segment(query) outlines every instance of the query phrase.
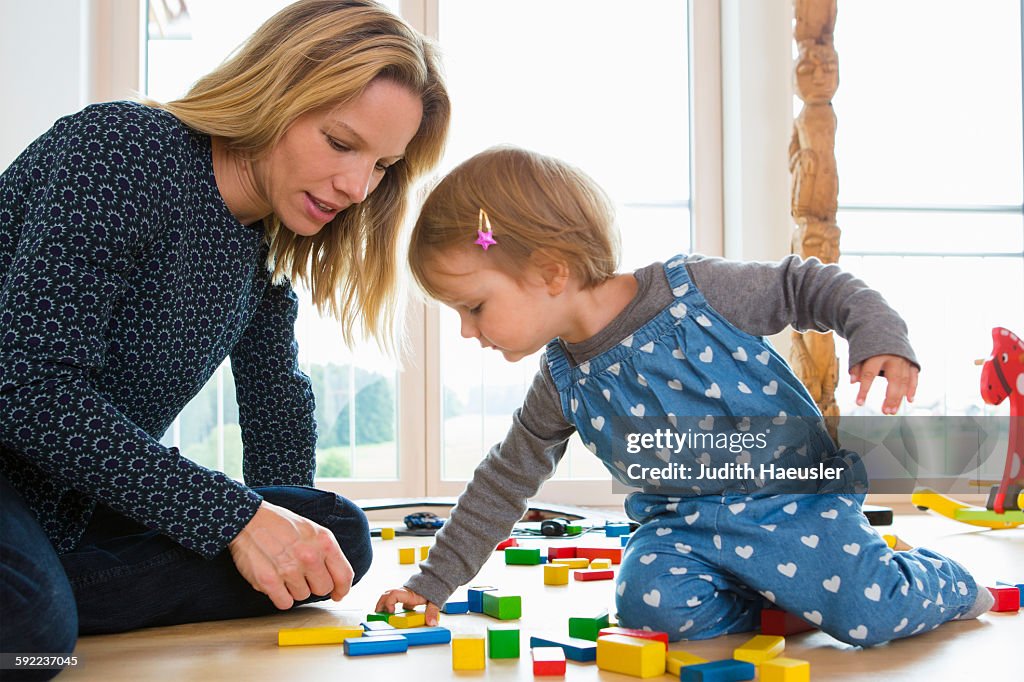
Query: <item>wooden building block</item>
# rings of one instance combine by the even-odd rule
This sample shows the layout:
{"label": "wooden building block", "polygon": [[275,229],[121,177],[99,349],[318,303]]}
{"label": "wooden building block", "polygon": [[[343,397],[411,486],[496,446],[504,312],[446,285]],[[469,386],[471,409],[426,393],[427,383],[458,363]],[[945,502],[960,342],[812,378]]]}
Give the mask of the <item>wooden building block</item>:
{"label": "wooden building block", "polygon": [[449,614],[462,614],[470,612],[470,604],[468,598],[464,599],[458,598],[460,599],[449,599],[440,609],[442,613]]}
{"label": "wooden building block", "polygon": [[592,662],[596,660],[596,642],[562,635],[545,634],[540,636],[531,636],[530,641],[531,648],[542,647],[557,647],[562,648],[567,659],[579,662]]}
{"label": "wooden building block", "polygon": [[595,559],[590,562],[589,567],[591,569],[610,569],[612,565],[610,559],[604,558],[600,559]]}
{"label": "wooden building block", "polygon": [[395,632],[396,629],[385,620],[367,620],[360,624],[364,632],[374,631],[373,632],[389,631],[393,634],[399,634]]}
{"label": "wooden building block", "polygon": [[544,584],[549,585],[568,585],[570,568],[562,564],[548,564],[543,567],[544,571]]}
{"label": "wooden building block", "polygon": [[419,561],[425,561],[428,557],[430,549],[429,545],[419,546]]}
{"label": "wooden building block", "polygon": [[345,639],[361,637],[364,631],[362,627],[354,626],[342,626],[338,627],[317,627],[281,629],[278,634],[278,646],[287,646],[316,645],[329,644],[341,644]]}
{"label": "wooden building block", "polygon": [[590,560],[585,558],[575,557],[573,558],[559,558],[551,560],[551,565],[563,565],[567,566],[571,569],[585,569],[589,567]]}
{"label": "wooden building block", "polygon": [[598,637],[613,635],[633,637],[640,639],[646,639],[661,642],[667,650],[669,641],[668,634],[664,632],[657,631],[625,628],[614,626],[601,628],[598,633]]}
{"label": "wooden building block", "polygon": [[369,638],[396,635],[400,635],[406,638],[409,646],[419,646],[435,644],[444,644],[450,642],[452,638],[451,632],[448,628],[437,626],[423,626],[398,630],[384,631],[369,631],[363,634]]}
{"label": "wooden building block", "polygon": [[764,608],[761,612],[761,633],[766,635],[785,636],[817,629],[816,627],[801,618],[783,610],[778,609]]}
{"label": "wooden building block", "polygon": [[555,559],[572,558],[576,558],[576,546],[563,546],[561,547],[549,547],[547,556],[550,562]]}
{"label": "wooden building block", "polygon": [[376,612],[372,613],[369,613],[366,618],[366,621],[370,622],[375,621],[380,621],[387,622],[393,614],[385,612]]}
{"label": "wooden building block", "polygon": [[482,602],[483,608],[483,613],[500,620],[512,620],[520,618],[522,613],[521,596],[517,595],[511,595],[503,592],[495,591],[483,592]]}
{"label": "wooden building block", "polygon": [[752,663],[730,659],[698,664],[680,668],[680,682],[741,682],[754,679],[756,668]]}
{"label": "wooden building block", "polygon": [[492,659],[518,659],[520,655],[520,630],[517,625],[505,624],[489,625],[487,629],[488,657]]}
{"label": "wooden building block", "polygon": [[539,646],[531,649],[534,676],[564,676],[566,672],[566,658],[564,650],[559,647],[553,647]]}
{"label": "wooden building block", "polygon": [[416,548],[412,547],[404,547],[398,549],[399,564],[416,564]]}
{"label": "wooden building block", "polygon": [[778,657],[762,663],[759,667],[759,676],[760,682],[810,682],[810,662],[801,660],[782,657]]}
{"label": "wooden building block", "polygon": [[381,529],[381,540],[393,540],[395,537],[395,529],[391,527],[385,527]]}
{"label": "wooden building block", "polygon": [[620,536],[620,546],[624,548],[627,546],[629,541],[632,536],[632,533]]}
{"label": "wooden building block", "polygon": [[473,586],[468,588],[467,593],[468,597],[469,611],[473,613],[483,613],[483,606],[482,597],[485,592],[497,590],[497,588],[492,586]]}
{"label": "wooden building block", "polygon": [[495,547],[495,551],[503,551],[510,547],[519,547],[518,541],[514,538],[511,537],[507,539],[502,541]]}
{"label": "wooden building block", "polygon": [[587,548],[581,547],[577,547],[577,557],[581,557],[590,560],[602,558],[610,559],[612,563],[617,565],[621,563],[622,548],[596,547]]}
{"label": "wooden building block", "polygon": [[1017,584],[1001,581],[997,581],[997,586],[1003,587],[1005,586],[1012,587],[1016,587],[1020,594],[1020,606],[1024,608],[1024,583],[1017,583]]}
{"label": "wooden building block", "polygon": [[990,610],[994,612],[1015,612],[1019,611],[1021,598],[1019,589],[1015,587],[988,587],[988,589],[995,599],[995,603]]}
{"label": "wooden building block", "polygon": [[345,655],[352,656],[406,652],[408,648],[408,640],[402,635],[383,635],[376,637],[365,637],[344,639],[343,646]]}
{"label": "wooden building block", "polygon": [[646,678],[665,674],[665,648],[660,642],[618,635],[600,636],[596,643],[597,651],[596,660],[598,669]]}
{"label": "wooden building block", "polygon": [[577,638],[596,642],[600,631],[604,628],[609,627],[609,615],[607,609],[594,616],[586,617],[569,617],[568,624],[569,636]]}
{"label": "wooden building block", "polygon": [[630,525],[626,522],[606,522],[604,529],[606,537],[618,537],[630,534]]}
{"label": "wooden building block", "polygon": [[759,665],[765,661],[778,657],[785,650],[785,640],[782,636],[756,635],[738,647],[734,651],[734,659]]}
{"label": "wooden building block", "polygon": [[536,565],[540,564],[540,548],[508,547],[505,551],[505,563],[508,565]]}
{"label": "wooden building block", "polygon": [[394,614],[389,618],[388,623],[398,629],[421,627],[425,626],[425,613],[413,611],[407,611]]}
{"label": "wooden building block", "polygon": [[682,650],[666,651],[666,672],[676,678],[679,677],[680,671],[683,667],[707,662],[707,659],[701,657]]}
{"label": "wooden building block", "polygon": [[481,635],[475,636],[461,635],[452,639],[452,670],[482,670],[486,669],[485,638]]}
{"label": "wooden building block", "polygon": [[589,570],[585,569],[573,571],[573,576],[575,580],[580,581],[611,580],[614,578],[614,571],[610,569]]}

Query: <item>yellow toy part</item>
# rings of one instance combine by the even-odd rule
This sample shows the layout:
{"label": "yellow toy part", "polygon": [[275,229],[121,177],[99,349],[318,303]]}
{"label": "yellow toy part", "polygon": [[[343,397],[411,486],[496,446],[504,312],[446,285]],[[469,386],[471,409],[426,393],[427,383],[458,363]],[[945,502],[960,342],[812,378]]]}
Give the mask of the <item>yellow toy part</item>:
{"label": "yellow toy part", "polygon": [[1007,529],[1016,527],[1024,524],[1024,511],[1007,511],[1001,514],[985,508],[969,505],[927,488],[921,488],[914,492],[911,499],[912,503],[920,509],[933,511],[945,517],[971,525],[992,529]]}

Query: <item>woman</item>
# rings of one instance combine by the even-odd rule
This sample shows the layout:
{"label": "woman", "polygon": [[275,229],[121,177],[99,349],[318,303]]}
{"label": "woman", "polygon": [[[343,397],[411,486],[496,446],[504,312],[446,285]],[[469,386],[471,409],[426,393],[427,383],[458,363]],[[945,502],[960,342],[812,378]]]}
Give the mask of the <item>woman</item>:
{"label": "woman", "polygon": [[[370,0],[300,0],[268,20],[237,53],[176,102],[102,103],[60,120],[0,175],[0,493],[0,652],[71,652],[77,635],[267,613],[330,596],[338,601],[369,567],[371,551],[363,512],[341,497],[312,489],[316,433],[311,382],[298,370],[294,326],[297,302],[288,280],[306,282],[318,307],[338,317],[350,342],[357,327],[384,341],[394,317],[399,233],[412,183],[439,160],[447,133],[450,107],[434,47],[387,10]],[[202,467],[159,443],[160,436],[226,357],[232,360],[243,440],[245,485]]]}

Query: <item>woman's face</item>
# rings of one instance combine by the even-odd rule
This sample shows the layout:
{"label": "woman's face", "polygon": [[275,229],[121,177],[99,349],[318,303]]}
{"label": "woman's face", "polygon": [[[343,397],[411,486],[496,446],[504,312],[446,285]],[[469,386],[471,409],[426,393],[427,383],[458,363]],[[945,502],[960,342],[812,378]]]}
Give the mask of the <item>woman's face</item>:
{"label": "woman's face", "polygon": [[419,97],[404,87],[387,80],[378,80],[371,83],[358,98],[345,105],[320,109],[298,117],[267,156],[253,163],[257,191],[286,227],[297,234],[305,236],[315,235],[341,211],[364,200],[382,181],[389,166],[401,159],[420,125],[422,114],[422,103]]}

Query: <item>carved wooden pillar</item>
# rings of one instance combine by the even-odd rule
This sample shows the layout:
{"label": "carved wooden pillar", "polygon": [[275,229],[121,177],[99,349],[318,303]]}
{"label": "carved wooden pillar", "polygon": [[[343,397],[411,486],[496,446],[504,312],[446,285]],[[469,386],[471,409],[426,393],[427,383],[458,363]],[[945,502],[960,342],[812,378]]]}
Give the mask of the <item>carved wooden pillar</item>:
{"label": "carved wooden pillar", "polygon": [[[838,185],[834,152],[836,120],[831,101],[838,87],[838,63],[833,41],[837,0],[794,0],[795,27],[794,34],[799,52],[794,71],[795,92],[804,104],[795,121],[789,152],[791,179],[791,212],[796,225],[792,240],[791,251],[806,258],[814,256],[827,263],[838,262],[840,230],[836,224]],[[835,437],[839,411],[834,395],[838,379],[838,362],[831,333],[794,332],[790,363],[827,419],[831,434]]]}

